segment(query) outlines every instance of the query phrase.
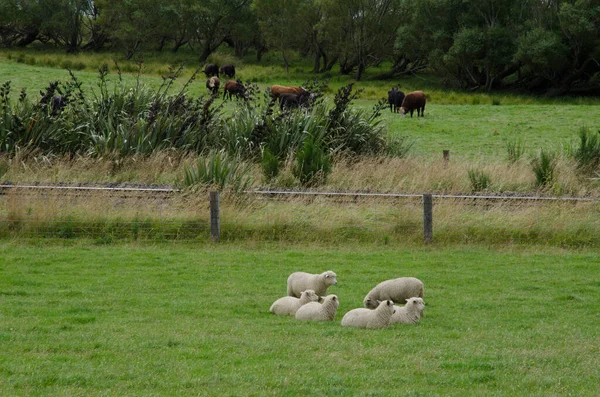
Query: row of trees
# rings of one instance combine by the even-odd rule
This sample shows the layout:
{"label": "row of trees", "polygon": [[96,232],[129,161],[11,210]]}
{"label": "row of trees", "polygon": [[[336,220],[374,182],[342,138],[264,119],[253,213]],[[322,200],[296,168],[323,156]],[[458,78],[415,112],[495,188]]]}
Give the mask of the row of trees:
{"label": "row of trees", "polygon": [[466,88],[490,90],[499,87],[515,87],[557,95],[578,91],[597,91],[600,84],[600,0],[378,0],[1,0],[0,5],[0,46],[28,46],[36,40],[62,47],[69,51],[115,48],[124,51],[130,57],[140,50],[164,50],[177,51],[184,45],[198,53],[200,63],[204,62],[216,49],[225,44],[235,49],[236,56],[242,57],[253,51],[259,60],[267,50],[279,52],[285,67],[289,67],[291,50],[314,59],[314,73],[328,71],[337,65],[343,75],[353,73],[359,80],[367,68],[391,60],[392,67],[386,77],[428,69],[438,74],[449,84]]}

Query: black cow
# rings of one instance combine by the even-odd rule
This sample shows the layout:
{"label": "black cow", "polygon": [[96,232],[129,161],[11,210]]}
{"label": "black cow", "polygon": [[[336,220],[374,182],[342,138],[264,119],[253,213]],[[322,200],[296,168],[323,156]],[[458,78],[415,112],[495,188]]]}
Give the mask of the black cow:
{"label": "black cow", "polygon": [[214,64],[206,64],[203,71],[208,79],[208,77],[216,76],[219,77],[219,70],[218,65]]}
{"label": "black cow", "polygon": [[305,92],[300,94],[284,93],[279,95],[280,107],[281,111],[285,108],[295,108],[300,106],[307,107],[310,103],[311,94],[309,92]]}
{"label": "black cow", "polygon": [[221,74],[230,78],[235,78],[235,68],[233,64],[226,64],[222,66],[220,70]]}
{"label": "black cow", "polygon": [[405,95],[402,91],[398,90],[399,89],[395,87],[391,89],[393,90],[388,91],[388,102],[390,107],[390,111],[396,113],[400,111],[400,108],[404,99]]}

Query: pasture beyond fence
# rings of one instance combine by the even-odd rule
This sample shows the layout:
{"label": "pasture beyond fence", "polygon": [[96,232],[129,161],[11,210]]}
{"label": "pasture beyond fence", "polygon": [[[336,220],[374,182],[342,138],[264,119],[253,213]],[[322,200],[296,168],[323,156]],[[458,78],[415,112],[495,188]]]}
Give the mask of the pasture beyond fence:
{"label": "pasture beyond fence", "polygon": [[[428,244],[441,237],[453,233],[464,241],[479,241],[483,233],[491,234],[486,241],[494,243],[492,228],[500,230],[497,238],[507,241],[555,239],[558,244],[593,245],[600,243],[597,237],[600,226],[597,214],[599,201],[595,198],[482,195],[409,194],[388,193],[251,190],[233,200],[226,194],[224,203],[219,192],[202,192],[190,195],[171,187],[150,187],[0,185],[0,235],[4,237],[52,237],[67,238],[86,237],[109,241],[127,239],[203,240],[209,238],[215,242],[240,238],[254,238],[272,240],[318,241],[321,236],[327,241],[359,238],[368,234],[388,240],[392,236]],[[306,230],[303,236],[298,235],[300,229]]]}

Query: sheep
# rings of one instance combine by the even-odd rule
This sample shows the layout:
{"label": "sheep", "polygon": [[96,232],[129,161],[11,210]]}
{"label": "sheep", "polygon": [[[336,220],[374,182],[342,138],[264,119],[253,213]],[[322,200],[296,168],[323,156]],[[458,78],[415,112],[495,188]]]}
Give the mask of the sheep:
{"label": "sheep", "polygon": [[424,286],[422,282],[416,278],[412,277],[402,277],[395,279],[384,281],[376,285],[366,296],[363,302],[365,308],[374,309],[378,306],[380,301],[389,299],[395,302],[405,302],[407,298],[418,297],[424,298]]}
{"label": "sheep", "polygon": [[417,112],[417,116],[424,117],[424,113],[426,102],[426,97],[423,91],[415,91],[405,95],[404,99],[401,104],[400,111],[403,116],[409,111],[412,118],[413,112],[416,108]]}
{"label": "sheep", "polygon": [[312,290],[308,289],[308,290],[303,291],[300,298],[297,298],[288,296],[280,298],[273,303],[270,308],[270,312],[276,315],[289,315],[294,316],[296,312],[301,306],[310,302],[316,302],[319,300],[319,296]]}
{"label": "sheep", "polygon": [[297,272],[293,273],[288,277],[287,284],[287,295],[289,296],[300,297],[301,292],[307,289],[312,289],[318,296],[326,296],[327,288],[331,285],[337,285],[336,274],[330,270],[319,274],[311,274],[303,272]]}
{"label": "sheep", "polygon": [[393,301],[389,300],[385,300],[380,303],[378,307],[374,310],[363,308],[359,308],[351,310],[345,314],[340,325],[345,326],[374,329],[388,327],[391,323],[392,316],[394,315],[395,307]]}
{"label": "sheep", "polygon": [[323,303],[321,304],[317,302],[310,302],[300,307],[297,311],[295,317],[298,320],[325,321],[333,321],[339,304],[339,300],[337,296],[332,294],[325,297]]}
{"label": "sheep", "polygon": [[422,298],[414,297],[406,300],[406,305],[402,307],[395,306],[395,311],[391,318],[391,323],[395,323],[412,324],[419,322],[423,314],[425,306]]}

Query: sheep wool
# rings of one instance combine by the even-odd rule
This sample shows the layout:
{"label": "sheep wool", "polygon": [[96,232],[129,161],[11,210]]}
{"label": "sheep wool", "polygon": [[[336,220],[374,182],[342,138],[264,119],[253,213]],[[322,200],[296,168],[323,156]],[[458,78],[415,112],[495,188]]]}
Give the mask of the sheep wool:
{"label": "sheep wool", "polygon": [[379,301],[387,300],[391,300],[395,302],[404,302],[408,299],[414,297],[424,298],[424,287],[423,282],[416,278],[412,277],[403,277],[384,281],[376,285],[366,296],[363,302],[365,308],[374,309],[379,306]]}
{"label": "sheep wool", "polygon": [[309,289],[302,292],[300,298],[288,296],[277,299],[271,306],[269,310],[276,315],[287,315],[294,316],[296,312],[301,306],[310,302],[316,302],[319,300],[319,296],[312,290]]}
{"label": "sheep wool", "polygon": [[344,315],[341,322],[341,326],[346,326],[372,329],[385,328],[390,325],[392,316],[394,313],[394,306],[393,301],[389,300],[380,302],[379,306],[374,310],[363,308],[359,308],[351,310]]}
{"label": "sheep wool", "polygon": [[333,321],[340,301],[336,295],[329,295],[324,298],[323,304],[316,302],[310,302],[300,307],[297,311],[295,316],[297,320],[324,321]]}
{"label": "sheep wool", "polygon": [[406,306],[400,307],[395,305],[395,312],[392,316],[391,321],[392,323],[396,323],[411,324],[418,323],[423,315],[425,306],[422,298],[414,297],[406,300]]}
{"label": "sheep wool", "polygon": [[336,274],[330,270],[319,274],[312,274],[304,272],[297,272],[293,273],[288,277],[287,284],[287,295],[289,296],[300,297],[301,292],[308,289],[312,289],[318,296],[325,296],[327,292],[327,288],[331,285],[336,285],[337,283]]}

